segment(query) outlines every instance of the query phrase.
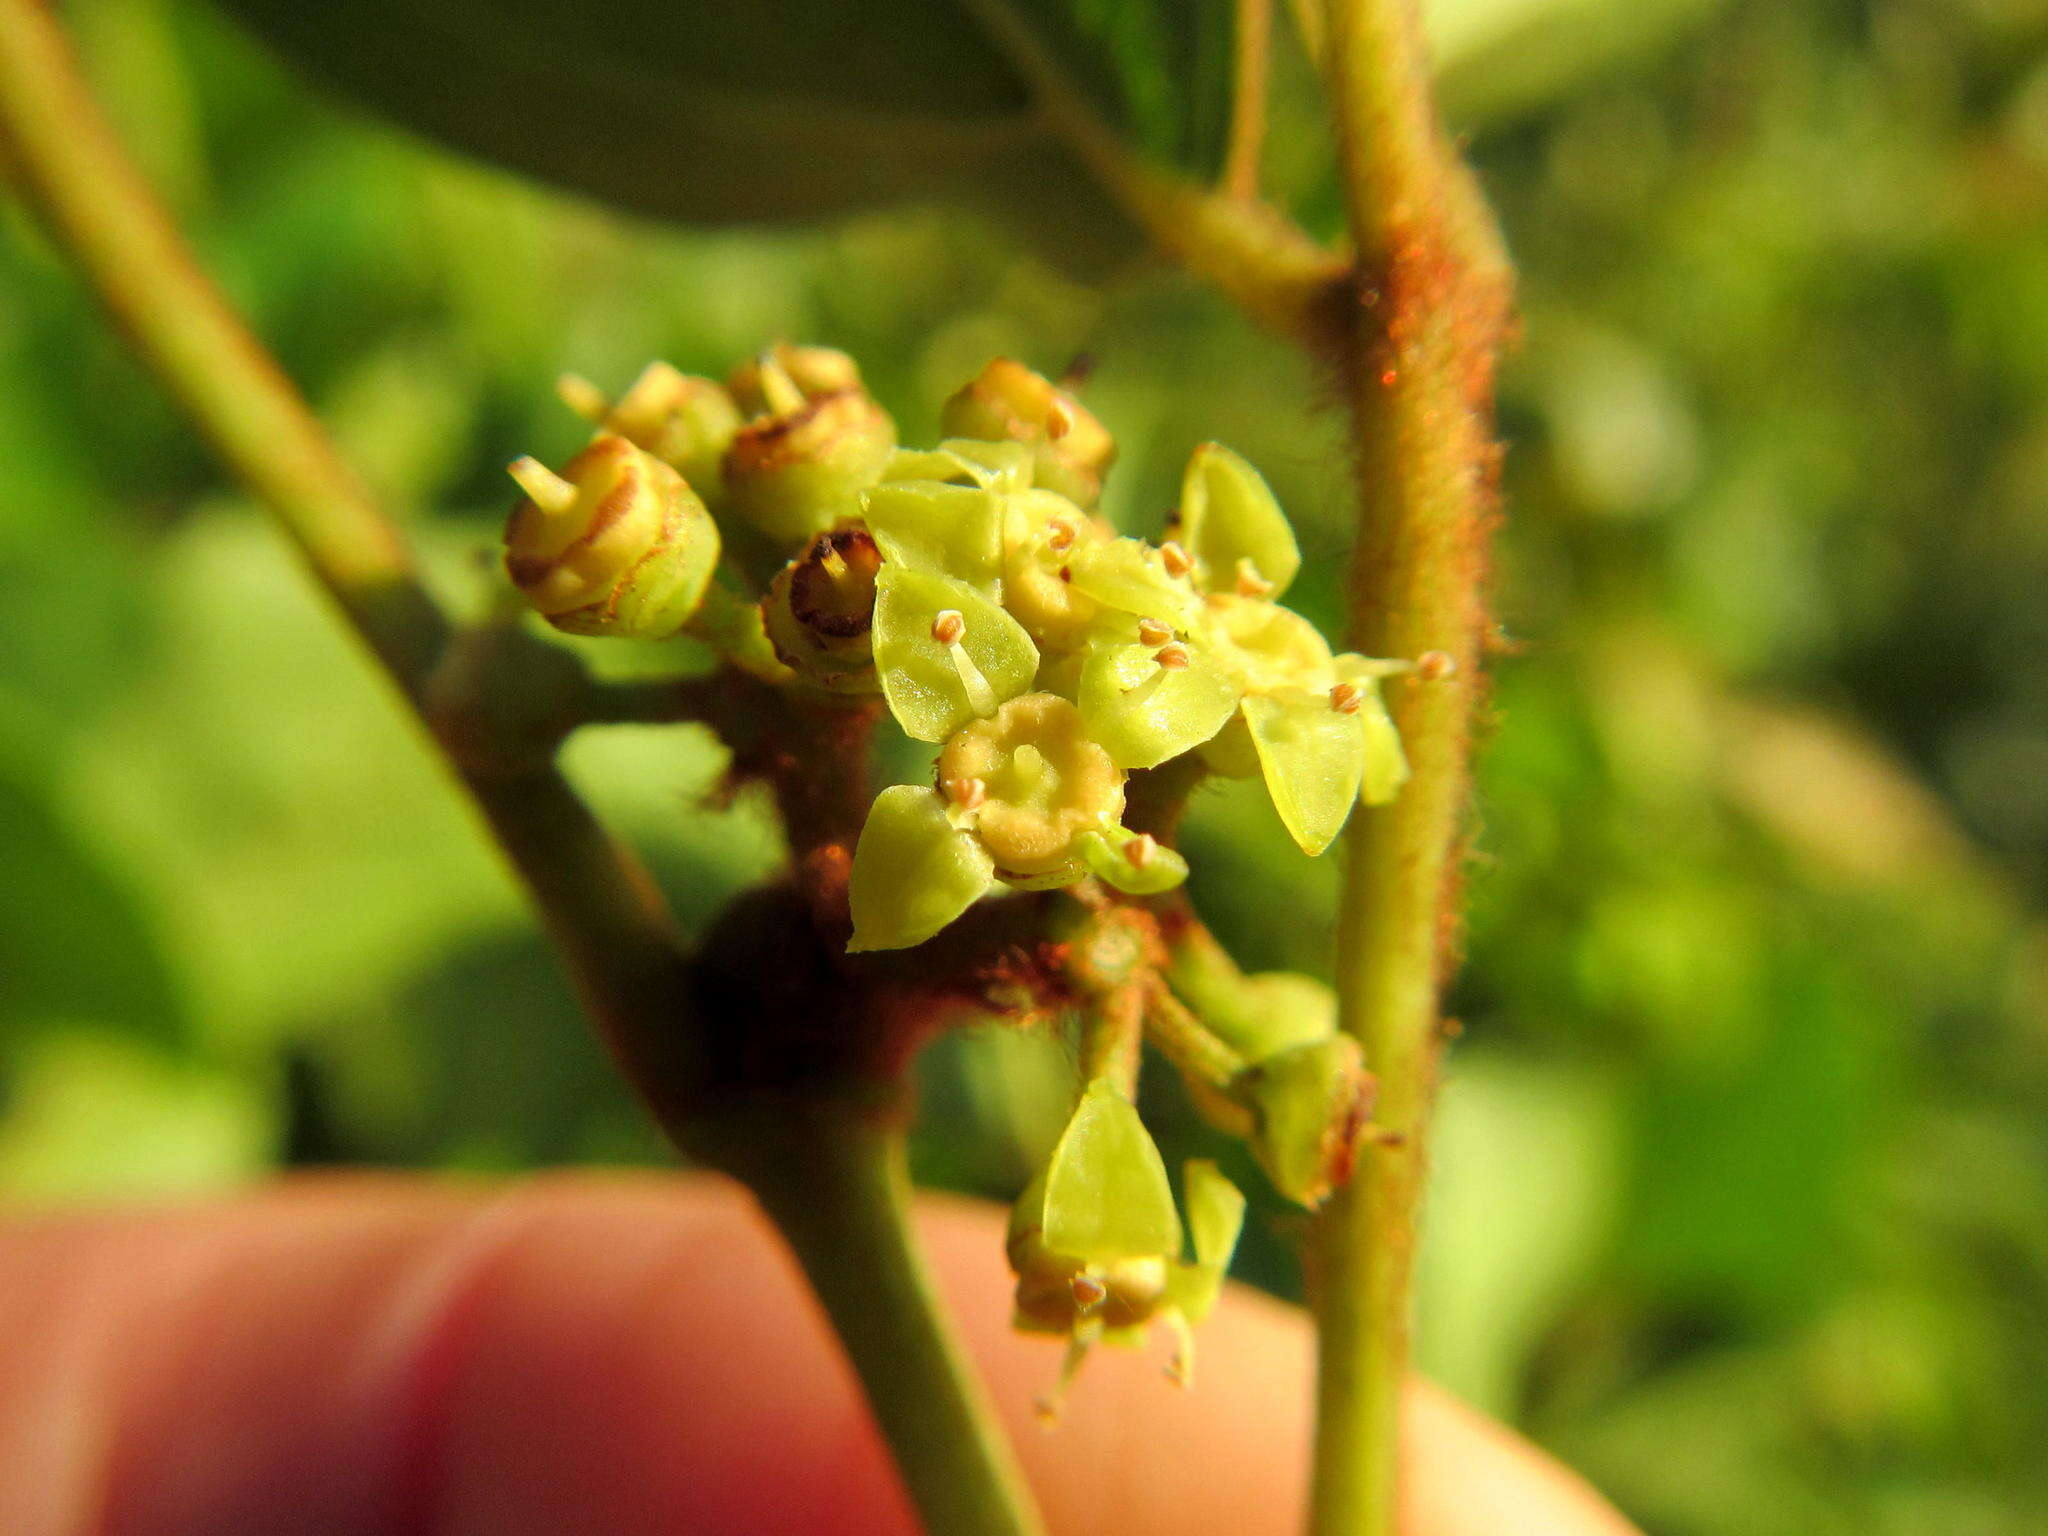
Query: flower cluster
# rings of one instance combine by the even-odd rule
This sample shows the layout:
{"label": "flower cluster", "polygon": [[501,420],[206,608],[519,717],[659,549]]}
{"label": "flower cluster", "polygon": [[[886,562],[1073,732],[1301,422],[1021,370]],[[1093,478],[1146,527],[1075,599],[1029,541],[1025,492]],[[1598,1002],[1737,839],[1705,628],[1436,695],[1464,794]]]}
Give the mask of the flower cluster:
{"label": "flower cluster", "polygon": [[559,476],[526,459],[513,470],[528,494],[508,526],[508,570],[550,622],[578,632],[659,636],[684,630],[708,597],[726,533],[787,557],[767,580],[759,622],[776,655],[801,683],[835,695],[879,694],[908,736],[940,746],[935,784],[886,789],[876,801],[856,850],[851,889],[854,950],[905,948],[931,937],[995,885],[1043,889],[1095,878],[1134,895],[1170,889],[1187,871],[1176,852],[1122,826],[1125,776],[1193,753],[1214,774],[1262,778],[1283,824],[1307,854],[1321,853],[1357,802],[1383,803],[1407,773],[1378,682],[1406,665],[1333,652],[1314,626],[1279,602],[1302,563],[1291,527],[1264,479],[1231,449],[1207,443],[1192,455],[1162,541],[1119,534],[1095,510],[1116,445],[1074,396],[1013,361],[996,360],[945,404],[938,447],[905,451],[848,356],[822,348],[781,346],[737,370],[724,386],[655,364],[614,403],[578,380],[564,390],[600,434]]}
{"label": "flower cluster", "polygon": [[[1120,533],[1097,510],[1116,444],[1074,395],[1012,360],[997,360],[945,403],[938,446],[908,450],[844,353],[779,345],[717,382],[654,364],[615,401],[581,380],[564,380],[564,398],[596,428],[592,443],[557,473],[527,458],[511,468],[525,495],[506,526],[506,571],[539,613],[566,632],[647,638],[696,633],[754,672],[825,707],[880,699],[905,734],[936,749],[930,780],[884,788],[867,810],[847,879],[852,951],[903,950],[933,937],[991,890],[1088,886],[1145,898],[1171,890],[1189,871],[1178,851],[1125,822],[1129,777],[1181,761],[1203,773],[1261,779],[1284,826],[1308,855],[1326,849],[1356,804],[1389,801],[1407,776],[1401,743],[1378,690],[1385,676],[1427,666],[1334,653],[1313,624],[1280,603],[1302,563],[1292,528],[1262,476],[1234,451],[1206,443],[1187,462],[1177,506],[1156,541]],[[1167,1172],[1132,1103],[1132,1068],[1088,1079],[1050,1163],[1016,1205],[1009,1238],[1019,1326],[1066,1336],[1070,1370],[1094,1341],[1134,1338],[1156,1320],[1185,1331],[1213,1303],[1236,1241],[1245,1201],[1210,1163],[1189,1163],[1177,1209]],[[1281,1194],[1312,1206],[1345,1176],[1372,1090],[1355,1041],[1337,1032],[1329,991],[1304,976],[1241,976],[1229,965],[1074,962],[1084,1034],[1119,1016],[1177,1060],[1203,1112],[1242,1138]]]}

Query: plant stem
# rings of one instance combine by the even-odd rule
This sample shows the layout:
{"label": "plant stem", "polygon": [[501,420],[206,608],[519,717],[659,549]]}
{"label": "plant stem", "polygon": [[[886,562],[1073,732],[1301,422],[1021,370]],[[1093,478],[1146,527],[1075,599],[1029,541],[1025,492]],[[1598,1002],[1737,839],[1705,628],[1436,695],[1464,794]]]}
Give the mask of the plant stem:
{"label": "plant stem", "polygon": [[[440,705],[430,690],[452,634],[447,620],[417,574],[404,538],[349,469],[289,381],[208,280],[93,103],[63,36],[41,0],[0,0],[0,153],[155,375],[275,517],[432,734]],[[942,1316],[910,1231],[900,1130],[871,1117],[808,1110],[751,1127],[742,1169],[787,1235],[840,1331],[915,1499],[934,1532],[1034,1536],[1030,1502]],[[717,1138],[720,1127],[701,1125],[702,1034],[691,1027],[692,984],[669,908],[637,859],[608,835],[552,763],[436,738],[523,882],[608,1049],[671,1136],[685,1146]],[[626,719],[719,708],[732,678],[684,687],[601,692],[599,705]],[[841,751],[833,786],[859,781],[865,751]],[[811,842],[838,828],[830,813],[804,804]],[[845,722],[835,745],[851,730],[865,747],[864,724]],[[732,605],[732,625],[744,628],[748,613]]]}
{"label": "plant stem", "polygon": [[[40,0],[0,0],[0,142],[51,229],[160,382],[212,442],[227,464],[267,505],[351,625],[424,720],[429,679],[450,638],[450,624],[419,578],[403,533],[379,509],[285,375],[207,277],[94,103],[58,25]],[[666,904],[635,857],[608,837],[554,768],[495,774],[454,760],[450,762],[522,879],[609,1047],[642,1086],[658,1079],[680,1036],[680,949]]]}
{"label": "plant stem", "polygon": [[1398,1406],[1409,1357],[1411,1282],[1437,1058],[1439,987],[1450,966],[1456,876],[1485,611],[1483,585],[1492,502],[1491,371],[1507,304],[1503,267],[1474,193],[1438,128],[1414,0],[1330,0],[1325,58],[1351,230],[1361,256],[1354,304],[1338,343],[1351,411],[1362,507],[1348,591],[1351,643],[1372,655],[1404,657],[1440,650],[1453,660],[1452,674],[1436,682],[1407,678],[1389,692],[1414,773],[1394,803],[1353,814],[1338,925],[1337,985],[1341,1025],[1360,1040],[1381,1087],[1376,1119],[1387,1134],[1364,1147],[1356,1178],[1320,1212],[1309,1242],[1319,1348],[1318,1423],[1310,1527],[1315,1536],[1393,1536],[1397,1515]]}
{"label": "plant stem", "polygon": [[5,0],[0,6],[0,130],[25,189],[148,365],[242,479],[272,506],[313,570],[403,689],[415,696],[445,637],[446,622],[417,578],[406,543],[338,454],[291,384],[198,267],[188,247],[100,114],[51,15],[38,0]]}
{"label": "plant stem", "polygon": [[1231,116],[1223,171],[1218,184],[1227,195],[1245,202],[1256,198],[1267,122],[1267,98],[1271,66],[1272,0],[1237,0],[1233,8],[1233,66]]}
{"label": "plant stem", "polygon": [[1218,288],[1252,319],[1296,340],[1310,341],[1318,335],[1327,296],[1345,277],[1345,266],[1273,206],[1200,187],[1138,156],[1094,109],[1010,0],[964,0],[994,42],[1006,54],[1035,97],[1042,117],[1159,251]]}
{"label": "plant stem", "polygon": [[994,1411],[949,1327],[912,1229],[903,1133],[890,1117],[829,1104],[786,1106],[764,1135],[728,1138],[728,1144],[743,1147],[741,1173],[792,1248],[839,1335],[927,1530],[935,1536],[1036,1536],[1041,1530],[1022,1476],[996,1424]]}

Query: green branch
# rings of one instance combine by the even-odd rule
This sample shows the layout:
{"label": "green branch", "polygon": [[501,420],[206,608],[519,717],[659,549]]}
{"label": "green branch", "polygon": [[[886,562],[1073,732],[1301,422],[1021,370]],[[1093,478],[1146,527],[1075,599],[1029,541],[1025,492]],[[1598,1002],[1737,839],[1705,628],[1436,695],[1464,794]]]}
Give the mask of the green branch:
{"label": "green branch", "polygon": [[1028,1491],[988,1400],[950,1329],[913,1235],[902,1132],[887,1115],[861,1114],[830,1104],[785,1106],[767,1134],[728,1137],[747,1182],[794,1250],[840,1337],[930,1536],[1040,1536]]}
{"label": "green branch", "polygon": [[[767,691],[759,680],[727,677],[647,687],[594,685],[559,651],[523,658],[516,628],[456,633],[418,576],[403,535],[370,498],[289,381],[207,278],[94,104],[58,27],[40,0],[0,0],[0,154],[155,375],[273,515],[436,740],[525,886],[612,1056],[679,1146],[717,1144],[720,1164],[748,1179],[795,1249],[839,1330],[930,1529],[1033,1536],[1029,1500],[944,1320],[912,1241],[899,1133],[848,1109],[859,1090],[850,1087],[818,1108],[753,1124],[737,1149],[706,1118],[707,1040],[690,1026],[692,980],[668,906],[637,859],[607,834],[551,761],[566,732],[585,719],[696,719],[729,715],[739,694]],[[864,726],[849,720],[821,737],[832,762],[820,784],[836,792],[858,779],[865,762]],[[816,842],[851,812],[782,797],[794,834]],[[729,640],[747,642],[751,609],[728,603]],[[742,642],[735,658],[772,677],[781,669]],[[559,686],[568,711],[555,718],[549,685]]]}
{"label": "green branch", "polygon": [[[39,0],[0,0],[0,139],[25,191],[144,361],[235,472],[266,504],[353,628],[423,719],[428,716],[430,687],[452,637],[449,622],[419,578],[403,534],[377,506],[281,370],[212,284],[99,111],[52,16]],[[667,907],[635,858],[605,834],[558,773],[544,763],[498,772],[436,730],[434,734],[524,883],[609,1046],[639,1082],[651,1077],[646,1058],[672,1049],[680,952]]]}
{"label": "green branch", "polygon": [[1426,1131],[1436,1083],[1439,989],[1453,961],[1457,860],[1467,799],[1471,726],[1480,690],[1479,645],[1487,620],[1483,588],[1493,505],[1490,379],[1507,305],[1506,266],[1482,202],[1437,125],[1415,0],[1330,0],[1324,55],[1352,236],[1362,255],[1339,352],[1350,405],[1360,497],[1358,529],[1347,594],[1352,644],[1374,656],[1445,653],[1452,668],[1431,682],[1411,676],[1389,690],[1413,776],[1393,803],[1353,815],[1338,923],[1337,985],[1341,1026],[1360,1040],[1381,1088],[1376,1118],[1384,1133],[1364,1149],[1355,1179],[1321,1211],[1311,1235],[1319,1348],[1318,1423],[1310,1529],[1319,1536],[1391,1536],[1395,1528],[1400,1387],[1408,1369],[1412,1271],[1426,1168]]}
{"label": "green branch", "polygon": [[1010,0],[964,0],[970,10],[1023,78],[1044,120],[1160,252],[1213,285],[1256,322],[1293,339],[1310,343],[1320,335],[1327,298],[1345,277],[1345,265],[1271,205],[1197,185],[1139,156],[1095,110]]}

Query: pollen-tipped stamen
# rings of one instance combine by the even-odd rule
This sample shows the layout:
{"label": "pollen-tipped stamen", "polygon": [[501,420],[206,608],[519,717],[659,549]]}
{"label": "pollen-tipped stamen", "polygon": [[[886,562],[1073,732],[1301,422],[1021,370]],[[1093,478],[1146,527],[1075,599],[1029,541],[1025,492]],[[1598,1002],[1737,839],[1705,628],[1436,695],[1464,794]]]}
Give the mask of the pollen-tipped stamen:
{"label": "pollen-tipped stamen", "polygon": [[1138,625],[1138,637],[1141,644],[1155,649],[1165,645],[1173,639],[1173,630],[1169,625],[1155,618],[1147,617],[1140,619]]}
{"label": "pollen-tipped stamen", "polygon": [[1191,664],[1191,657],[1185,646],[1176,642],[1161,646],[1154,654],[1156,665],[1150,674],[1126,693],[1126,704],[1132,708],[1142,708],[1157,691],[1170,674],[1186,669]]}
{"label": "pollen-tipped stamen", "polygon": [[1193,570],[1193,561],[1184,547],[1178,541],[1170,540],[1159,546],[1164,567],[1169,575],[1177,578],[1187,576]]}
{"label": "pollen-tipped stamen", "polygon": [[1255,599],[1269,597],[1275,589],[1275,584],[1263,576],[1254,562],[1248,557],[1240,557],[1236,564],[1235,589],[1238,596]]}
{"label": "pollen-tipped stamen", "polygon": [[1338,682],[1330,688],[1329,698],[1332,709],[1341,714],[1350,715],[1356,714],[1362,706],[1362,695],[1356,686],[1348,682]]}
{"label": "pollen-tipped stamen", "polygon": [[1000,703],[993,688],[964,646],[965,618],[958,610],[947,609],[939,612],[932,621],[931,634],[933,640],[945,647],[963,687],[968,705],[978,717],[985,718],[995,713]]}

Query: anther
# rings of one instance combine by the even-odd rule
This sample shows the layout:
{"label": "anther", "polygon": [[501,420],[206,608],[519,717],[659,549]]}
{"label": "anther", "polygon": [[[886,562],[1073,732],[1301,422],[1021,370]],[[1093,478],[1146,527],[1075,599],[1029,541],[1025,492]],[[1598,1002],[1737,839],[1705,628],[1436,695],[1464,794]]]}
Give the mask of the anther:
{"label": "anther", "polygon": [[1057,441],[1065,437],[1074,427],[1074,419],[1064,403],[1056,397],[1048,403],[1046,418],[1046,430],[1048,438],[1053,441]]}
{"label": "anther", "polygon": [[1191,662],[1191,657],[1185,645],[1176,642],[1163,645],[1156,651],[1155,660],[1161,669],[1175,671],[1187,669]]}
{"label": "anther", "polygon": [[1438,681],[1452,676],[1457,669],[1456,661],[1449,653],[1439,650],[1430,650],[1417,657],[1414,674],[1423,681]]}
{"label": "anther", "polygon": [[836,546],[828,542],[819,556],[820,565],[835,581],[842,580],[848,573],[848,565]]}
{"label": "anther", "polygon": [[934,641],[949,648],[960,644],[964,636],[965,628],[964,617],[958,610],[940,610],[932,622],[931,635]]}
{"label": "anther", "polygon": [[1143,870],[1151,863],[1158,850],[1158,842],[1149,834],[1140,833],[1125,845],[1123,851],[1125,857],[1134,868]]}
{"label": "anther", "polygon": [[1084,1312],[1092,1310],[1107,1298],[1107,1286],[1095,1276],[1083,1273],[1074,1276],[1070,1283],[1071,1292],[1078,1308]]}
{"label": "anther", "polygon": [[1063,553],[1074,545],[1078,532],[1072,523],[1064,519],[1055,519],[1050,522],[1047,538],[1047,547],[1055,553]]}
{"label": "anther", "polygon": [[979,808],[987,799],[987,784],[982,778],[972,776],[949,781],[946,787],[949,798],[962,810],[971,811]]}
{"label": "anther", "polygon": [[576,487],[530,456],[522,456],[508,467],[508,472],[535,505],[545,514],[556,516],[566,513],[576,504],[578,493]]}
{"label": "anther", "polygon": [[1186,576],[1193,568],[1192,559],[1182,545],[1175,541],[1169,540],[1160,547],[1163,564],[1168,574],[1174,577]]}
{"label": "anther", "polygon": [[1247,598],[1265,598],[1275,590],[1275,584],[1263,577],[1249,557],[1241,557],[1237,563],[1235,590],[1239,596]]}
{"label": "anther", "polygon": [[1156,618],[1147,617],[1139,619],[1138,632],[1139,642],[1145,646],[1155,648],[1163,646],[1172,639],[1172,630],[1170,626]]}
{"label": "anther", "polygon": [[1329,696],[1332,709],[1339,713],[1349,715],[1357,713],[1362,704],[1362,697],[1357,687],[1350,682],[1338,682],[1331,688]]}

